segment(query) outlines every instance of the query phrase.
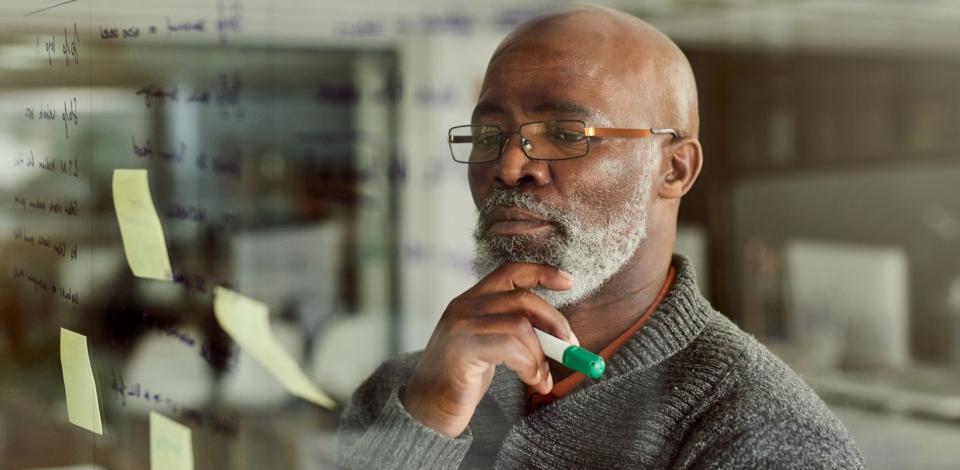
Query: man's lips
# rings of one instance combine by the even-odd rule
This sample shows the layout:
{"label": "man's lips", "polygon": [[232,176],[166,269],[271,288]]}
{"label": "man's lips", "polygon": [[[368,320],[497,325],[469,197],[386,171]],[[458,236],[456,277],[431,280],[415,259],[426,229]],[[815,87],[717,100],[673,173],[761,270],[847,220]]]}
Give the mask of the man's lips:
{"label": "man's lips", "polygon": [[550,221],[532,212],[522,209],[512,208],[498,208],[493,211],[487,219],[489,232],[494,234],[505,235],[516,235],[529,234],[542,231],[554,230],[554,224]]}

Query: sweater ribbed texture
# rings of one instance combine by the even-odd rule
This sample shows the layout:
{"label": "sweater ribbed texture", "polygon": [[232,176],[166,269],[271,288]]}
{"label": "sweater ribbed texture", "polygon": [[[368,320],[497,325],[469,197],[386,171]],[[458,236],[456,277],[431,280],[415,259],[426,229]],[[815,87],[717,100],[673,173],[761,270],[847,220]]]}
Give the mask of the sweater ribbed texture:
{"label": "sweater ribbed texture", "polygon": [[759,343],[711,308],[698,290],[693,269],[683,257],[674,256],[677,276],[669,293],[645,326],[610,359],[602,379],[586,382],[566,396],[527,414],[525,387],[511,370],[498,366],[490,387],[463,435],[451,440],[414,420],[398,399],[416,364],[418,352],[387,361],[359,387],[341,418],[337,461],[342,468],[385,469],[525,468],[550,469],[577,468],[672,468],[679,469],[780,468],[792,469],[863,468],[862,457],[842,424],[797,375]]}

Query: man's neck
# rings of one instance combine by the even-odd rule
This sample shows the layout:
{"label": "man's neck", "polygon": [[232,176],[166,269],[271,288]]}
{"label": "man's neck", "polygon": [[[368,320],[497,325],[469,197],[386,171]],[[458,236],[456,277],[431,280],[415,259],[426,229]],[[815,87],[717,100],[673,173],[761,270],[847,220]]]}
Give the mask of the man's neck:
{"label": "man's neck", "polygon": [[[660,247],[651,247],[645,243],[635,256],[613,277],[606,282],[596,293],[578,304],[562,309],[569,321],[582,346],[590,351],[598,352],[609,344],[636,322],[658,297],[666,280],[672,256],[672,245],[663,251]],[[551,361],[551,370],[555,382],[569,375],[570,371]]]}

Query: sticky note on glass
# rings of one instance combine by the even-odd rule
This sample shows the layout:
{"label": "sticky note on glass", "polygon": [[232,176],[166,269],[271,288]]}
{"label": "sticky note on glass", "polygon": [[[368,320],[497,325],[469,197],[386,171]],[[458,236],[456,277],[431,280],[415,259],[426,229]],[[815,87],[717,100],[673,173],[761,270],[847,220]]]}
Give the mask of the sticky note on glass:
{"label": "sticky note on glass", "polygon": [[150,470],[193,470],[194,466],[191,436],[191,429],[158,413],[151,411],[149,417],[150,439]]}
{"label": "sticky note on glass", "polygon": [[60,328],[60,354],[67,406],[68,418],[71,423],[96,433],[102,435],[102,427],[98,397],[87,345],[87,340],[85,336],[66,329]]}
{"label": "sticky note on glass", "polygon": [[270,327],[268,307],[262,303],[221,287],[215,287],[214,292],[214,305],[215,317],[222,328],[247,352],[253,357],[293,394],[329,409],[335,407],[335,402],[327,395],[318,389],[314,383],[303,373],[299,366],[276,339]]}
{"label": "sticky note on glass", "polygon": [[146,170],[138,169],[114,169],[112,185],[114,205],[120,229],[125,255],[132,272],[137,277],[170,281],[174,278],[159,217],[152,200]]}

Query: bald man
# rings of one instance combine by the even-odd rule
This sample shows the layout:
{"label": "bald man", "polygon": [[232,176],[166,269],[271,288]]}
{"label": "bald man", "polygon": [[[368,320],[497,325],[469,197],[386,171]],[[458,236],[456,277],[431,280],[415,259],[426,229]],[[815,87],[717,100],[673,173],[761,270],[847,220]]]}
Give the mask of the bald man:
{"label": "bald man", "polygon": [[[689,65],[680,49],[657,29],[627,14],[596,7],[579,7],[526,22],[506,38],[491,58],[471,124],[450,129],[452,157],[469,165],[469,184],[480,215],[475,231],[478,283],[449,303],[424,350],[386,362],[357,391],[341,418],[338,463],[348,468],[861,468],[862,459],[844,427],[793,371],[712,308],[700,294],[691,265],[673,252],[679,202],[695,182],[702,164],[695,81]],[[545,357],[534,327],[601,354],[607,361],[606,373],[596,382]]]}

